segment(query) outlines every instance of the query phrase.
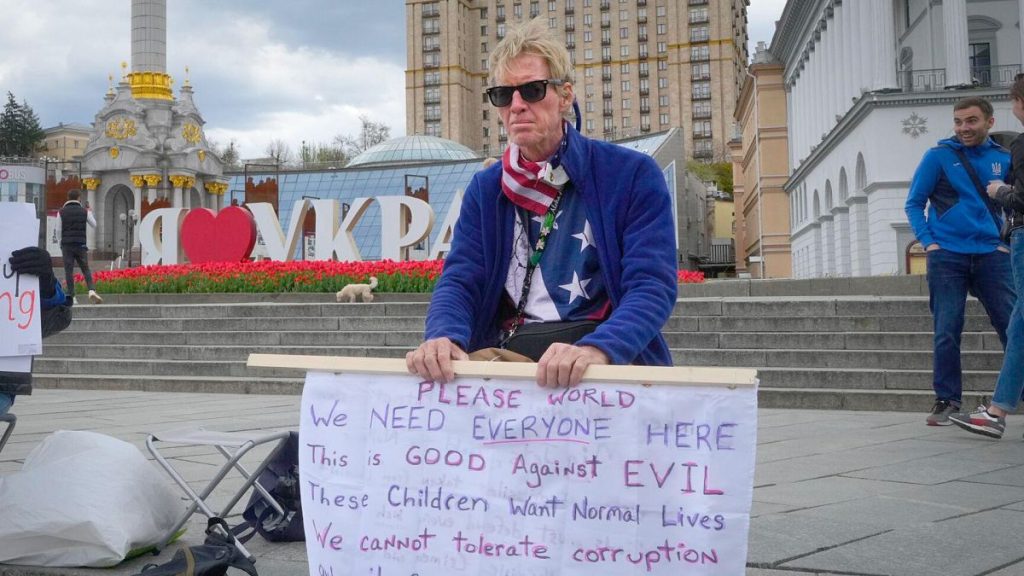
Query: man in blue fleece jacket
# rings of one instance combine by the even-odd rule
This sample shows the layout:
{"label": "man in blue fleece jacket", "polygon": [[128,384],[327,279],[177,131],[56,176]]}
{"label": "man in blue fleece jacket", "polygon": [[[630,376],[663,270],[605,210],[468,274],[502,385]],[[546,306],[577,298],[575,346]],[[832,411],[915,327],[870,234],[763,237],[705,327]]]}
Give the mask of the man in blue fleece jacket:
{"label": "man in blue fleece jacket", "polygon": [[409,371],[422,377],[445,382],[454,378],[452,360],[468,359],[467,352],[510,343],[509,335],[538,326],[545,329],[583,322],[596,326],[592,332],[548,345],[538,359],[537,380],[541,386],[570,386],[578,383],[587,367],[594,364],[671,365],[671,356],[660,330],[673,310],[677,291],[676,250],[671,198],[660,169],[651,157],[619,146],[584,138],[565,119],[574,101],[570,59],[563,42],[551,36],[544,22],[537,20],[511,29],[490,55],[493,86],[486,93],[508,132],[510,144],[499,163],[477,173],[468,187],[441,278],[435,288],[426,320],[426,341],[406,356]]}
{"label": "man in blue fleece jacket", "polygon": [[969,292],[981,301],[1005,349],[1007,327],[1016,298],[1013,286],[1009,249],[1000,239],[1001,211],[976,184],[961,158],[966,158],[983,188],[992,180],[1003,180],[1009,166],[1009,153],[989,138],[989,131],[995,123],[991,103],[972,96],[954,104],[954,137],[942,140],[925,154],[914,175],[905,206],[906,214],[918,240],[926,248],[927,276],[934,330],[933,387],[937,398],[926,421],[927,425],[948,425],[950,415],[959,411],[962,397],[962,378],[960,352],[966,298]]}

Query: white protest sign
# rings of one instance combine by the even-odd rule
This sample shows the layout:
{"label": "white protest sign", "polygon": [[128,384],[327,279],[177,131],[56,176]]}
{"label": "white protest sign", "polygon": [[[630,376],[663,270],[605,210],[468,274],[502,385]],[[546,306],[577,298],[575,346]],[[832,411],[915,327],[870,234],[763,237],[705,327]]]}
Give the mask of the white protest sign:
{"label": "white protest sign", "polygon": [[[446,385],[398,374],[308,372],[303,396],[299,448],[302,503],[311,575],[437,576],[466,575],[741,575],[745,570],[756,442],[756,381],[751,370],[736,370],[747,382],[731,386],[695,385],[642,385],[628,381],[588,384],[569,390],[542,390],[532,380],[463,378]],[[644,373],[644,367],[599,367]]]}
{"label": "white protest sign", "polygon": [[38,244],[39,221],[35,215],[35,205],[23,203],[0,202],[0,289],[0,357],[38,355],[42,350],[41,327],[41,309],[37,276],[16,274],[10,268],[10,256],[14,250]]}

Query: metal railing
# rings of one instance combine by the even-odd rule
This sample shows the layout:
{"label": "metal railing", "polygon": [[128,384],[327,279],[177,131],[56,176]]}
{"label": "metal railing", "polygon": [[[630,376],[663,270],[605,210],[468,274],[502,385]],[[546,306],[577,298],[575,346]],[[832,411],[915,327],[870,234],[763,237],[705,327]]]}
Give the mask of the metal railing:
{"label": "metal railing", "polygon": [[[947,88],[946,69],[936,69],[904,70],[897,73],[897,85],[902,92],[922,92],[941,91]],[[1021,72],[1021,65],[990,66],[976,66],[971,69],[972,82],[971,87],[1007,87],[1012,85],[1017,74]]]}

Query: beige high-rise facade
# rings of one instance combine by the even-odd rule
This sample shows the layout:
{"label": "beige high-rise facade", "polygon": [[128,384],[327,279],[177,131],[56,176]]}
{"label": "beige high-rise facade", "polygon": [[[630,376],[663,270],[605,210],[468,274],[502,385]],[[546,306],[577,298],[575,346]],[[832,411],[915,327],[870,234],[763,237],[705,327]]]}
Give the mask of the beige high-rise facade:
{"label": "beige high-rise facade", "polygon": [[410,134],[425,134],[451,139],[489,155],[500,154],[507,142],[507,134],[483,92],[490,82],[486,62],[491,49],[504,37],[507,27],[531,18],[543,18],[557,35],[563,37],[575,64],[575,89],[582,113],[582,132],[589,137],[611,140],[682,127],[688,157],[710,161],[728,161],[734,109],[747,61],[746,7],[750,0],[406,0],[407,12],[406,130]]}

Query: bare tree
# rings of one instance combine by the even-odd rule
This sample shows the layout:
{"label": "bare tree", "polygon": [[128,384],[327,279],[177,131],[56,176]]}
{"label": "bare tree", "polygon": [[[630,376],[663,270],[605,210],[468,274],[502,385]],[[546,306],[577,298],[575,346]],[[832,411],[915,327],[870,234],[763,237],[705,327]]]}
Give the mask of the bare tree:
{"label": "bare tree", "polygon": [[266,147],[265,152],[269,158],[273,158],[275,162],[281,165],[290,165],[294,163],[294,155],[289,145],[281,139],[274,139]]}
{"label": "bare tree", "polygon": [[334,144],[342,149],[351,158],[371,147],[377,144],[387,141],[390,137],[390,126],[380,122],[375,122],[365,115],[359,117],[361,123],[360,132],[356,136],[344,135],[337,135],[334,139]]}

